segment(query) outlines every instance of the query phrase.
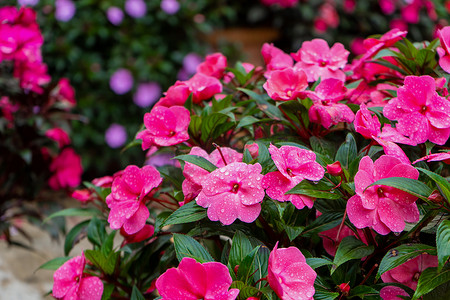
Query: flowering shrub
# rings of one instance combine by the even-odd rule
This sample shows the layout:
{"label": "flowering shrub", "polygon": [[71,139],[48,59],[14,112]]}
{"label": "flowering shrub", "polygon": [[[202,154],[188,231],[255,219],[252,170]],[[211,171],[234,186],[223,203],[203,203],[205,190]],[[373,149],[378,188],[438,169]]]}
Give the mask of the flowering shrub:
{"label": "flowering shrub", "polygon": [[[67,78],[63,78],[53,84],[41,54],[41,48],[43,44],[43,37],[36,20],[36,13],[31,8],[18,8],[7,6],[0,8],[0,163],[0,217],[2,224],[1,234],[10,242],[9,226],[14,218],[26,215],[40,218],[48,199],[40,193],[48,187],[54,190],[75,188],[80,184],[82,171],[81,159],[72,147],[70,135],[71,121],[82,118],[70,112],[76,106],[75,93]],[[39,199],[38,204],[40,210],[30,204],[35,199]]]}
{"label": "flowering shrub", "polygon": [[[75,195],[85,208],[57,212],[57,216],[80,214],[92,217],[77,225],[66,235],[65,254],[69,256],[75,243],[85,236],[93,246],[82,253],[89,263],[83,266],[87,278],[98,277],[103,283],[103,299],[153,299],[159,295],[164,299],[340,299],[348,298],[382,299],[434,297],[445,299],[449,282],[450,190],[448,161],[448,73],[440,67],[439,60],[447,58],[439,53],[440,40],[414,44],[405,38],[407,32],[394,29],[385,34],[368,38],[364,41],[365,52],[348,62],[348,52],[341,44],[329,45],[323,40],[306,41],[297,52],[290,55],[268,43],[261,49],[267,66],[251,66],[242,62],[232,66],[218,53],[208,56],[191,79],[176,82],[144,117],[144,124],[135,139],[151,157],[174,152],[178,164],[162,159],[157,164],[140,167],[131,165],[111,176],[95,180]],[[58,275],[67,269],[71,258],[65,257],[48,262],[43,268],[56,269],[53,296],[62,298]],[[447,27],[438,35],[445,39]]]}

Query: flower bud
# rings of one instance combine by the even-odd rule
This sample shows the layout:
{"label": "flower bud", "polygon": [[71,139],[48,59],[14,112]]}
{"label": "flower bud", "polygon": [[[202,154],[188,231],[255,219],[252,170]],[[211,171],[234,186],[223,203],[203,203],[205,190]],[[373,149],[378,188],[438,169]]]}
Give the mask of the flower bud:
{"label": "flower bud", "polygon": [[434,203],[441,203],[443,201],[443,197],[438,190],[434,190],[428,198],[428,200],[429,200]]}
{"label": "flower bud", "polygon": [[350,285],[347,283],[343,283],[338,286],[338,287],[340,291],[341,291],[344,296],[347,296],[349,294],[350,290]]}
{"label": "flower bud", "polygon": [[339,161],[337,161],[332,164],[326,166],[327,170],[327,171],[330,175],[335,176],[339,176],[343,174],[343,171],[341,165]]}

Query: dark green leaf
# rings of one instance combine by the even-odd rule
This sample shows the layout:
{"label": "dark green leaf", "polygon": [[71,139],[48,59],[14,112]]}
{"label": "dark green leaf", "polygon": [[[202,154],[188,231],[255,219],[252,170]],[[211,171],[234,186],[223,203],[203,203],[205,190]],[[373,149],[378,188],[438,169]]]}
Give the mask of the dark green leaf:
{"label": "dark green leaf", "polygon": [[438,260],[439,264],[438,267],[438,271],[442,270],[443,267],[448,260],[450,256],[450,220],[446,220],[442,221],[437,230],[436,235],[436,240]]}
{"label": "dark green leaf", "polygon": [[239,266],[237,273],[237,279],[244,282],[246,284],[247,284],[250,277],[253,274],[254,270],[254,261],[257,254],[259,250],[260,246],[256,246],[251,252],[246,255]]}
{"label": "dark green leaf", "polygon": [[93,218],[92,218],[89,224],[87,231],[87,235],[89,240],[92,244],[100,247],[102,244],[106,236],[105,224],[95,217]]}
{"label": "dark green leaf", "polygon": [[107,256],[112,252],[114,243],[114,239],[117,232],[117,231],[114,230],[108,235],[107,236],[102,243],[101,248],[102,253],[106,256]]}
{"label": "dark green leaf", "polygon": [[450,205],[450,184],[446,179],[439,175],[431,171],[421,168],[416,168],[420,171],[424,173],[434,181],[440,188],[445,198]]}
{"label": "dark green leaf", "polygon": [[93,208],[70,208],[59,211],[58,211],[52,214],[45,219],[44,219],[43,223],[45,223],[49,220],[55,217],[64,216],[80,216],[87,217],[100,216],[101,214],[102,213],[98,210]]}
{"label": "dark green leaf", "polygon": [[348,133],[344,142],[339,148],[336,154],[335,160],[340,162],[343,167],[343,168],[348,169],[348,168],[350,164],[357,156],[357,147],[356,142],[352,134]]}
{"label": "dark green leaf", "polygon": [[80,241],[80,240],[83,236],[83,233],[86,233],[86,229],[90,221],[91,220],[86,220],[74,226],[66,236],[64,246],[64,251],[65,255],[68,255],[76,243]]}
{"label": "dark green leaf", "polygon": [[298,194],[305,195],[316,198],[331,199],[338,199],[342,197],[342,194],[338,190],[332,189],[335,185],[331,185],[331,186],[324,181],[320,181],[318,184],[314,183],[307,180],[300,181],[300,183],[290,190],[285,193],[288,194]]}
{"label": "dark green leaf", "polygon": [[107,300],[111,299],[111,295],[113,292],[115,288],[115,285],[111,284],[104,284],[104,287],[102,296],[101,300]]}
{"label": "dark green leaf", "polygon": [[427,201],[432,191],[427,185],[419,181],[410,178],[400,177],[391,177],[387,178],[384,178],[377,181],[372,184],[366,188],[376,185],[383,185],[393,187],[406,192],[423,200]]}
{"label": "dark green leaf", "polygon": [[379,292],[375,289],[369,286],[361,285],[355,287],[350,289],[350,293],[348,298],[351,298],[356,297],[364,299],[366,297],[364,296],[374,295],[379,296]]}
{"label": "dark green leaf", "polygon": [[356,259],[360,259],[373,253],[374,249],[373,245],[368,246],[353,236],[348,236],[343,239],[340,243],[335,255],[334,261],[333,262],[335,266],[331,269],[331,274],[341,265],[350,260]]}
{"label": "dark green leaf", "polygon": [[145,300],[145,298],[136,286],[133,286],[132,290],[131,299],[132,300]]}
{"label": "dark green leaf", "polygon": [[306,258],[306,261],[309,266],[313,269],[328,265],[333,265],[333,263],[330,259],[311,257],[313,258]]}
{"label": "dark green leaf", "polygon": [[68,256],[66,257],[59,257],[51,260],[45,263],[38,267],[38,269],[55,270],[56,270],[60,267],[67,261],[73,257]]}
{"label": "dark green leaf", "polygon": [[192,201],[182,206],[175,211],[164,221],[162,223],[161,227],[169,225],[177,224],[181,224],[193,222],[204,219],[206,216],[206,209],[198,205],[197,205],[195,201]]}
{"label": "dark green leaf", "polygon": [[233,237],[232,241],[232,245],[230,251],[229,260],[228,264],[233,270],[236,265],[240,265],[242,261],[247,255],[247,254],[251,252],[253,248],[247,236],[240,231],[237,231]]}
{"label": "dark green leaf", "polygon": [[254,296],[260,291],[256,288],[251,286],[244,286],[240,291],[239,295],[239,299],[246,299],[250,297]]}
{"label": "dark green leaf", "polygon": [[301,236],[305,237],[309,237],[316,233],[331,229],[337,226],[341,223],[343,216],[343,212],[341,213],[324,213],[307,226],[301,234]]}
{"label": "dark green leaf", "polygon": [[325,290],[321,288],[316,288],[314,296],[314,300],[333,300],[337,298],[340,294],[337,292],[333,292]]}
{"label": "dark green leaf", "polygon": [[227,122],[229,116],[226,115],[221,113],[212,113],[202,119],[201,130],[202,134],[201,135],[201,140],[205,142],[208,138],[212,137],[212,134],[215,128],[222,124]]}
{"label": "dark green leaf", "polygon": [[213,261],[215,260],[212,257],[204,247],[197,241],[193,238],[186,235],[173,233],[174,245],[177,258],[181,263],[182,258],[186,257],[190,257],[195,259],[201,263]]}
{"label": "dark green leaf", "polygon": [[209,161],[203,157],[196,155],[180,155],[173,158],[176,159],[191,163],[200,167],[210,172],[214,171],[217,167]]}
{"label": "dark green leaf", "polygon": [[[255,258],[254,263],[254,268],[256,271],[254,278],[255,282],[261,279],[266,277],[268,272],[268,261],[270,253],[270,249],[265,246],[261,246]],[[263,281],[260,281],[258,284],[260,289],[264,284]]]}
{"label": "dark green leaf", "polygon": [[119,252],[112,252],[108,255],[103,254],[103,252],[99,250],[85,250],[84,253],[86,258],[106,274],[110,275],[114,272],[116,265],[117,260],[120,254]]}
{"label": "dark green leaf", "polygon": [[285,231],[288,236],[289,240],[292,241],[302,233],[304,229],[304,226],[291,226],[284,224],[283,223],[283,227]]}
{"label": "dark green leaf", "polygon": [[438,272],[436,268],[426,268],[422,273],[419,278],[418,285],[417,283],[417,288],[411,300],[415,300],[421,297],[421,296],[430,292],[440,285],[450,281],[450,269],[446,269],[446,270],[442,272]]}

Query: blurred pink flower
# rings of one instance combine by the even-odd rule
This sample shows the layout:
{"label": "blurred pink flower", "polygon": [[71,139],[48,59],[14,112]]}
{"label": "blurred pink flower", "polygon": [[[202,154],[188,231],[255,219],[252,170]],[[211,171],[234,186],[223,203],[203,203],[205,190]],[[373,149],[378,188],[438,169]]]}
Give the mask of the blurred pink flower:
{"label": "blurred pink flower", "polygon": [[291,201],[296,208],[301,209],[305,206],[312,208],[314,199],[308,196],[293,194],[284,194],[305,179],[309,180],[318,181],[323,177],[325,172],[322,166],[315,161],[317,155],[312,151],[303,149],[293,146],[283,146],[278,148],[270,144],[269,151],[274,162],[278,170],[273,172],[268,173],[263,177],[262,184],[268,196],[274,199],[282,202]]}
{"label": "blurred pink flower", "polygon": [[76,190],[72,192],[71,197],[81,202],[81,203],[85,203],[92,200],[92,192],[88,189],[79,189],[81,190]]}
{"label": "blurred pink flower", "polygon": [[76,103],[75,95],[75,91],[73,87],[71,85],[69,79],[65,78],[61,78],[58,83],[54,91],[52,91],[52,92],[56,98],[56,100],[61,102],[65,104],[68,107],[73,107]]}
{"label": "blurred pink flower", "polygon": [[439,64],[443,70],[447,72],[448,73],[450,73],[450,26],[447,26],[437,31],[438,36],[440,41],[440,46],[437,50],[440,58],[439,60]]}
{"label": "blurred pink flower", "polygon": [[347,63],[348,52],[341,43],[336,43],[330,48],[325,40],[321,39],[314,39],[312,40],[303,42],[302,47],[297,52],[292,54],[292,56],[297,62],[295,68],[302,70],[306,73],[309,82],[314,82],[320,78],[323,80],[329,78],[334,78],[345,82],[345,74],[342,70]]}
{"label": "blurred pink flower", "polygon": [[303,92],[308,86],[307,78],[305,72],[290,67],[280,70],[275,70],[271,72],[267,80],[263,86],[266,91],[271,98],[275,100],[285,101],[292,100],[299,98],[303,95]]}
{"label": "blurred pink flower", "polygon": [[344,99],[347,90],[345,87],[343,82],[337,79],[329,78],[321,81],[314,91],[309,91],[305,92],[306,96],[310,98],[313,102],[313,103],[308,112],[309,117],[311,122],[322,124],[326,129],[341,122],[345,122],[349,123],[353,122],[355,115],[347,105],[337,102]]}
{"label": "blurred pink flower", "polygon": [[417,170],[409,164],[404,163],[399,159],[393,156],[383,155],[374,162],[369,156],[364,156],[360,162],[359,169],[355,177],[355,189],[356,195],[350,198],[347,204],[347,211],[350,221],[358,228],[371,227],[380,234],[385,235],[391,232],[400,232],[404,230],[405,222],[417,222],[419,219],[419,212],[415,201],[418,198],[396,188],[381,185],[377,185],[367,188],[370,185],[379,179],[393,177],[401,177],[414,179],[418,179],[419,174]]}
{"label": "blurred pink flower", "polygon": [[58,143],[59,148],[63,148],[65,146],[70,144],[71,142],[70,138],[66,131],[65,132],[62,128],[56,127],[51,129],[50,129],[45,132],[45,136],[53,140]]}
{"label": "blurred pink flower", "polygon": [[413,23],[415,24],[419,22],[419,13],[422,6],[422,0],[411,0],[410,3],[405,6],[404,5],[401,9],[401,13],[402,19],[408,23]]}
{"label": "blurred pink flower", "polygon": [[221,53],[215,53],[206,56],[205,61],[198,65],[197,70],[198,73],[201,73],[205,75],[214,77],[218,79],[220,79],[224,76],[225,72],[225,68],[227,67],[227,58]]}
{"label": "blurred pink flower", "polygon": [[136,165],[131,165],[126,167],[122,174],[114,178],[111,190],[111,194],[106,197],[106,203],[110,209],[108,220],[112,229],[118,229],[123,228],[127,234],[133,234],[141,230],[144,226],[149,216],[149,212],[145,204],[147,195],[155,188],[161,184],[162,179],[158,171],[153,166],[145,166],[139,169]]}
{"label": "blurred pink flower", "polygon": [[42,86],[50,82],[51,78],[47,72],[47,65],[37,61],[33,62],[20,61],[16,61],[13,76],[20,80],[20,87],[28,91],[32,91],[39,94],[43,93],[43,89]]}
{"label": "blurred pink flower", "polygon": [[424,253],[414,258],[409,260],[402,264],[386,272],[381,275],[383,282],[387,282],[400,283],[405,285],[409,287],[414,290],[417,288],[417,284],[420,276],[423,271],[428,268],[438,266],[438,260],[437,256]]}
{"label": "blurred pink flower", "polygon": [[144,115],[144,122],[146,129],[137,134],[136,139],[142,139],[142,149],[145,150],[149,148],[153,145],[162,146],[169,146],[181,143],[189,139],[188,128],[190,120],[190,114],[188,110],[181,106],[173,106],[169,108],[162,106],[157,106],[152,109],[151,112]]}
{"label": "blurred pink flower", "polygon": [[379,0],[379,5],[381,9],[384,14],[389,15],[395,12],[396,6],[396,0]]}
{"label": "blurred pink flower", "polygon": [[77,256],[69,260],[56,270],[53,276],[54,282],[52,291],[52,295],[56,298],[66,300],[83,300],[87,299],[92,300],[99,300],[102,298],[103,290],[103,282],[97,277],[91,276],[84,272],[86,261],[84,253],[80,256]]}
{"label": "blurred pink flower", "polygon": [[58,156],[54,159],[50,165],[49,170],[54,173],[50,178],[48,183],[51,188],[55,190],[70,187],[74,187],[78,186],[81,182],[81,176],[83,171],[80,158],[72,148],[64,148]]}
{"label": "blurred pink flower", "polygon": [[232,283],[232,279],[226,266],[218,262],[207,262],[202,264],[197,262],[192,258],[184,257],[177,268],[170,268],[156,280],[156,288],[164,300],[180,299],[187,300],[195,300],[199,299],[210,300],[235,300],[239,293],[239,289],[229,289]]}
{"label": "blurred pink flower", "polygon": [[261,1],[263,4],[268,6],[273,5],[279,5],[280,7],[287,8],[295,6],[299,1],[300,0],[261,0]]}
{"label": "blurred pink flower", "polygon": [[269,256],[268,269],[268,274],[267,279],[270,286],[282,300],[312,300],[315,292],[314,283],[317,275],[315,271],[307,264],[304,256],[298,248],[293,247],[278,249],[278,241]]}
{"label": "blurred pink flower", "polygon": [[202,182],[202,189],[196,200],[197,204],[203,207],[208,208],[207,213],[209,219],[213,221],[219,221],[225,225],[231,225],[237,218],[246,223],[250,223],[256,220],[260,213],[262,201],[265,195],[264,190],[261,185],[261,180],[263,176],[261,174],[262,168],[260,164],[249,165],[239,162],[233,162],[223,167],[216,169],[204,178]]}
{"label": "blurred pink flower", "polygon": [[407,76],[404,81],[404,85],[398,89],[397,98],[392,98],[384,108],[383,112],[384,116],[391,120],[397,120],[397,130],[402,134],[409,136],[410,139],[417,143],[423,143],[428,140],[436,144],[441,145],[445,144],[450,135],[450,103],[445,98],[438,95],[436,91],[436,87],[434,79],[429,76]]}

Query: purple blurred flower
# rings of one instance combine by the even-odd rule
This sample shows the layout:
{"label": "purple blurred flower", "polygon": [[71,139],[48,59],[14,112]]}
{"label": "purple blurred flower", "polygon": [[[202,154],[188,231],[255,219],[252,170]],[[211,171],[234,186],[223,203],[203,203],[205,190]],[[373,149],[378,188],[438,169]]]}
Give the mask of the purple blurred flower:
{"label": "purple blurred flower", "polygon": [[19,5],[24,6],[34,6],[40,1],[38,0],[19,0],[17,1]]}
{"label": "purple blurred flower", "polygon": [[109,147],[113,148],[117,148],[120,147],[125,144],[125,143],[127,139],[127,134],[125,128],[121,125],[114,123],[110,125],[110,127],[106,130],[105,135],[105,140]]}
{"label": "purple blurred flower", "polygon": [[112,6],[108,8],[107,13],[107,17],[108,19],[112,24],[117,26],[118,25],[122,22],[124,15],[123,11],[119,8],[114,6]]}
{"label": "purple blurred flower", "polygon": [[186,55],[183,60],[183,67],[185,71],[186,72],[191,75],[195,73],[196,73],[197,67],[203,60],[203,58],[199,55],[195,53],[190,53]]}
{"label": "purple blurred flower", "polygon": [[189,79],[190,78],[190,74],[188,74],[184,68],[181,68],[178,73],[177,76],[177,80],[181,81],[185,81]]}
{"label": "purple blurred flower", "polygon": [[175,155],[172,153],[160,153],[158,154],[154,154],[149,157],[146,162],[146,165],[148,165],[152,166],[156,168],[166,165],[169,165],[176,166],[176,165],[178,161],[176,160],[172,160],[172,159]]}
{"label": "purple blurred flower", "polygon": [[142,0],[127,0],[125,3],[125,10],[127,14],[134,18],[140,18],[146,15],[147,9],[145,2]]}
{"label": "purple blurred flower", "polygon": [[121,95],[126,93],[130,91],[133,85],[134,80],[132,75],[130,71],[126,69],[119,69],[111,76],[110,81],[110,86],[113,91],[117,94]]}
{"label": "purple blurred flower", "polygon": [[60,21],[65,22],[66,22],[72,19],[75,13],[76,9],[74,2],[70,0],[56,0],[55,5],[56,8],[55,13],[55,18]]}
{"label": "purple blurred flower", "polygon": [[162,0],[160,6],[163,11],[168,14],[171,15],[175,14],[179,9],[180,7],[180,5],[177,0]]}
{"label": "purple blurred flower", "polygon": [[140,107],[148,107],[150,106],[158,100],[161,95],[161,88],[159,84],[155,82],[149,82],[147,83],[142,83],[138,85],[136,93],[134,95],[133,100],[136,105]]}

